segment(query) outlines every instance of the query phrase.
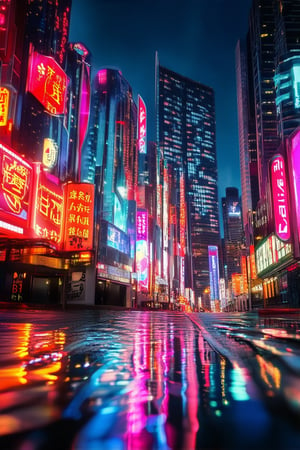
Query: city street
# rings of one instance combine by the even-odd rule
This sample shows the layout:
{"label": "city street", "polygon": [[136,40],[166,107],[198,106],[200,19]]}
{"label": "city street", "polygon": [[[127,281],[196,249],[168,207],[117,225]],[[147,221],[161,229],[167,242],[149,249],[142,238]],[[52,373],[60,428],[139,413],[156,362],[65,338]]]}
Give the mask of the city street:
{"label": "city street", "polygon": [[276,315],[205,313],[186,313],[166,311],[108,310],[93,309],[89,310],[2,309],[0,324],[1,347],[0,354],[0,448],[4,450],[48,450],[131,449],[293,449],[300,448],[300,367],[299,358],[300,318],[298,314]]}

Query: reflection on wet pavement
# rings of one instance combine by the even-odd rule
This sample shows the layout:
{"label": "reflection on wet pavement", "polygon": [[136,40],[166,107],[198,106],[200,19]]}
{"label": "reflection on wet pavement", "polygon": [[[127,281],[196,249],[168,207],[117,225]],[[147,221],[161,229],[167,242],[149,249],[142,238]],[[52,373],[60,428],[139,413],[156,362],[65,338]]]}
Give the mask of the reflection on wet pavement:
{"label": "reflection on wet pavement", "polygon": [[[266,448],[283,449],[300,447],[299,431],[293,420],[285,421],[278,410],[294,398],[294,412],[298,410],[298,374],[285,369],[287,365],[281,356],[298,354],[298,328],[290,323],[286,328],[259,321],[250,315],[238,317],[214,314],[186,314],[177,312],[139,311],[113,311],[17,312],[2,314],[0,331],[3,344],[0,351],[0,432],[5,446],[0,447],[14,450],[37,449],[59,449],[86,450],[99,448],[122,449],[241,449]],[[274,350],[270,359],[270,347],[278,345],[271,339],[280,339],[279,347],[280,359]],[[292,342],[284,342],[292,333]],[[59,435],[63,429],[64,439]]]}

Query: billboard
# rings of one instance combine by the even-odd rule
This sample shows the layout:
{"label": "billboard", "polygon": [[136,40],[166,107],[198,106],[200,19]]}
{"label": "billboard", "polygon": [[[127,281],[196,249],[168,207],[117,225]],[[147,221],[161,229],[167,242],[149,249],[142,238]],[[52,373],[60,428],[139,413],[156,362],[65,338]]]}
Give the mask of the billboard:
{"label": "billboard", "polygon": [[33,226],[36,236],[40,237],[40,238],[52,241],[59,245],[61,241],[62,221],[63,213],[63,190],[58,178],[42,170],[39,170],[39,166],[37,166],[36,175],[37,182],[36,189],[35,207],[33,210]]}
{"label": "billboard", "polygon": [[57,62],[52,57],[43,55],[33,51],[30,56],[29,60],[27,82],[27,91],[31,92],[44,107],[48,112],[54,115],[60,115],[64,114],[65,108],[65,103],[68,78],[66,74]]}
{"label": "billboard", "polygon": [[94,213],[94,185],[89,183],[67,183],[64,187],[64,231],[63,247],[65,251],[89,250],[93,249],[93,235]]}
{"label": "billboard", "polygon": [[299,130],[291,140],[290,155],[290,166],[291,170],[290,174],[291,182],[290,184],[293,196],[293,203],[291,206],[292,210],[293,210],[296,223],[297,236],[296,241],[300,242],[300,132]]}
{"label": "billboard", "polygon": [[145,154],[147,153],[146,144],[146,108],[145,104],[143,100],[139,95],[138,97],[138,149],[139,153]]}
{"label": "billboard", "polygon": [[5,87],[0,87],[0,127],[5,126],[7,125],[9,106],[9,98],[10,94],[8,89]]}
{"label": "billboard", "polygon": [[237,201],[230,201],[228,207],[228,216],[231,217],[240,217],[241,215],[241,210],[240,203]]}
{"label": "billboard", "polygon": [[130,247],[129,238],[124,232],[113,225],[109,223],[107,225],[107,245],[125,254],[130,255]]}
{"label": "billboard", "polygon": [[3,228],[10,229],[19,233],[23,232],[22,228],[10,227],[12,228],[7,227],[6,220],[12,220],[12,224],[17,224],[23,227],[27,227],[29,218],[29,204],[30,200],[32,179],[33,177],[32,173],[33,169],[31,165],[8,147],[0,143],[0,166],[1,170],[0,175],[0,210],[1,224],[3,221]]}
{"label": "billboard", "polygon": [[210,285],[210,300],[212,301],[219,300],[219,268],[218,247],[216,246],[208,246],[209,269]]}
{"label": "billboard", "polygon": [[149,279],[149,268],[148,245],[148,211],[138,209],[136,216],[136,266],[138,285],[138,289],[141,291],[148,291]]}
{"label": "billboard", "polygon": [[287,186],[286,176],[285,171],[285,162],[283,156],[279,154],[273,157],[271,161],[271,179],[272,199],[274,216],[275,224],[275,232],[279,239],[285,241],[289,240],[291,235],[289,215],[288,193]]}

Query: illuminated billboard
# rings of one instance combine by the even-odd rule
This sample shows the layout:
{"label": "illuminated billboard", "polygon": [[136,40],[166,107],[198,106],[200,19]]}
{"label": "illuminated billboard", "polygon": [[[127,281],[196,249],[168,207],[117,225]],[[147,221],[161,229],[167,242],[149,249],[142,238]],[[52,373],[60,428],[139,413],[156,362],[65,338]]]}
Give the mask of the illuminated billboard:
{"label": "illuminated billboard", "polygon": [[218,247],[216,246],[208,246],[209,269],[210,285],[210,300],[212,301],[219,300],[219,268]]}
{"label": "illuminated billboard", "polygon": [[[32,166],[8,147],[0,143],[0,165],[1,169],[0,176],[0,213],[1,211],[0,217],[7,220],[9,217],[17,219],[18,225],[27,227],[29,216],[29,206],[31,190],[32,176]],[[13,224],[17,224],[15,220]],[[12,231],[16,231],[14,228]]]}
{"label": "illuminated billboard", "polygon": [[279,239],[286,241],[290,239],[290,229],[289,212],[288,197],[287,184],[285,170],[285,164],[284,159],[282,155],[276,155],[271,161],[271,182],[272,194],[273,208],[275,224],[275,232]]}
{"label": "illuminated billboard", "polygon": [[37,183],[36,186],[36,193],[35,204],[36,206],[33,210],[33,226],[36,236],[40,237],[40,238],[52,241],[58,244],[61,242],[61,232],[63,212],[63,189],[58,179],[52,175],[39,169],[37,165],[36,176]]}
{"label": "illuminated billboard", "polygon": [[140,96],[138,96],[138,149],[139,153],[143,153],[143,154],[147,153],[146,146],[146,107],[144,102]]}
{"label": "illuminated billboard", "polygon": [[298,243],[300,239],[300,131],[298,131],[293,138],[291,142],[290,155],[291,177],[291,183],[293,194],[293,203],[290,208],[293,210],[296,221],[297,237]]}
{"label": "illuminated billboard", "polygon": [[0,127],[5,126],[7,125],[9,106],[9,90],[5,87],[0,87]]}
{"label": "illuminated billboard", "polygon": [[27,87],[27,91],[31,92],[44,107],[50,113],[54,115],[60,115],[64,114],[65,108],[66,91],[67,89],[68,77],[58,63],[51,57],[43,55],[33,51],[30,56],[28,68]]}
{"label": "illuminated billboard", "polygon": [[43,150],[43,156],[42,161],[44,166],[48,168],[52,168],[56,165],[58,154],[58,146],[55,140],[51,138],[46,138],[44,139]]}
{"label": "illuminated billboard", "polygon": [[94,212],[94,185],[89,183],[67,183],[64,187],[64,201],[65,205],[64,210],[64,234],[63,245],[65,251],[90,250],[93,249],[93,234]]}
{"label": "illuminated billboard", "polygon": [[240,217],[241,215],[241,210],[240,203],[237,201],[230,201],[228,207],[228,216],[231,217]]}
{"label": "illuminated billboard", "polygon": [[123,253],[128,255],[130,254],[129,239],[129,238],[124,232],[113,225],[109,223],[107,225],[107,245]]}
{"label": "illuminated billboard", "polygon": [[138,284],[138,289],[141,291],[148,291],[149,279],[149,268],[148,245],[148,211],[138,209],[136,216],[136,265]]}

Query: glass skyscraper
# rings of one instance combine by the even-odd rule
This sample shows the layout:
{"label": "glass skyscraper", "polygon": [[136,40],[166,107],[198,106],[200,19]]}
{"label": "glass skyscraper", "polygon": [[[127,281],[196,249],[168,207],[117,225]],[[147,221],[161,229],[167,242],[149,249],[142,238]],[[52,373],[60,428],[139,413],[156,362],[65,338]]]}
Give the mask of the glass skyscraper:
{"label": "glass skyscraper", "polygon": [[[216,140],[215,109],[214,90],[209,87],[188,78],[160,65],[156,56],[156,98],[158,154],[163,157],[165,164],[171,165],[179,187],[180,174],[183,169],[185,185],[187,213],[187,243],[185,267],[185,286],[193,289],[197,299],[209,285],[208,245],[220,245],[217,176]],[[177,208],[180,212],[179,198],[178,194]]]}

